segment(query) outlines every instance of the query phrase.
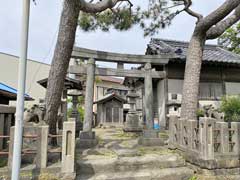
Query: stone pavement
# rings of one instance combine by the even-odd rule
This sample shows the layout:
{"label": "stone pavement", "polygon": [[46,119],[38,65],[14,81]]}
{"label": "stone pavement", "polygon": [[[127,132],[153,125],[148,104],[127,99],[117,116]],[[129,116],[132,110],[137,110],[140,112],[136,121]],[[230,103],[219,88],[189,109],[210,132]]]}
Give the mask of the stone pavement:
{"label": "stone pavement", "polygon": [[[150,179],[173,180],[189,180],[193,175],[193,171],[187,167],[185,161],[181,156],[165,147],[146,147],[138,145],[138,137],[141,135],[134,133],[124,133],[122,129],[114,128],[110,128],[104,129],[98,128],[94,130],[100,143],[95,148],[80,150],[76,150],[76,163],[77,179],[82,180],[124,180],[146,180]],[[163,133],[159,136],[167,138],[166,134]]]}

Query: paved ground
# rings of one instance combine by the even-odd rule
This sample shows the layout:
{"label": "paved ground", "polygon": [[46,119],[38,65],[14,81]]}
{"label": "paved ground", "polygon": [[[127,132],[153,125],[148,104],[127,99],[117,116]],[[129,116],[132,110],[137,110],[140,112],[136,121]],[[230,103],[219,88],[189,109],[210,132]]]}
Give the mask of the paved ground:
{"label": "paved ground", "polygon": [[[175,152],[170,150],[166,147],[144,147],[138,145],[138,138],[141,134],[133,133],[124,133],[121,128],[108,128],[104,129],[98,128],[95,130],[99,143],[97,147],[84,150],[77,150],[76,157],[77,175],[77,179],[82,180],[121,180],[135,179],[138,180],[158,179],[165,180],[188,180],[191,175],[192,177],[193,171],[185,167],[185,162],[183,158]],[[167,139],[167,133],[161,133],[160,136]]]}
{"label": "paved ground", "polygon": [[[139,146],[138,143],[138,137],[141,135],[138,133],[130,133],[122,132],[124,131],[120,128],[105,128],[107,129],[99,128],[93,129],[96,133],[99,142],[97,146],[97,147],[89,149],[83,150],[77,150],[77,154],[79,155],[81,159],[88,158],[108,158],[122,156],[139,156],[147,154],[170,154],[175,153],[165,147],[147,147]],[[165,133],[160,133],[160,136],[163,137],[167,139],[167,134]]]}

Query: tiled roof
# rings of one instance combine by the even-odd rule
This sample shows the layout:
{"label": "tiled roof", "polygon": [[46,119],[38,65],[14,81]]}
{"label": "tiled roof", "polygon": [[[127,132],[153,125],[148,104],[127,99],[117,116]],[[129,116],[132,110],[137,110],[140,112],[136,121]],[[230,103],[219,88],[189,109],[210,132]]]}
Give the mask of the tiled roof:
{"label": "tiled roof", "polygon": [[[158,54],[175,53],[182,56],[184,60],[186,56],[189,43],[190,42],[178,41],[174,40],[158,39],[153,38],[148,45],[147,50],[147,54],[152,54],[154,55]],[[207,44],[204,48],[203,60],[206,61],[212,62],[227,63],[236,64],[240,64],[240,56],[225,49],[221,46],[217,45],[211,45]]]}
{"label": "tiled roof", "polygon": [[[82,82],[79,80],[74,79],[69,77],[66,77],[65,80],[64,85],[67,89],[71,89],[82,90]],[[47,88],[47,86],[48,78],[45,78],[43,79],[36,82],[45,88]]]}
{"label": "tiled roof", "polygon": [[112,94],[108,94],[104,96],[100,99],[94,102],[94,104],[103,103],[110,100],[114,98],[124,103],[125,102],[127,101],[118,95],[114,93],[110,93]]}
{"label": "tiled roof", "polygon": [[[16,100],[17,96],[17,90],[5,84],[0,82],[0,94],[2,94],[4,96],[8,97],[9,99]],[[29,95],[25,94],[25,100],[33,100]]]}
{"label": "tiled roof", "polygon": [[103,81],[107,81],[116,83],[121,84],[122,84],[123,80],[123,79],[113,77],[109,76],[99,76],[99,78]]}

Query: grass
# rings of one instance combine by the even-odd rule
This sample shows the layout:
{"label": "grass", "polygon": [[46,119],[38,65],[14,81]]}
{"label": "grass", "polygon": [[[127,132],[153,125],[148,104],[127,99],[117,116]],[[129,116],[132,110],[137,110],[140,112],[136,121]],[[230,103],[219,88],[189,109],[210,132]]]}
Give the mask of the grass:
{"label": "grass", "polygon": [[40,180],[56,180],[60,179],[58,178],[52,174],[44,173],[43,174],[39,174],[41,175],[37,178]]}
{"label": "grass", "polygon": [[115,137],[121,139],[134,139],[138,137],[139,137],[139,135],[135,133],[127,133],[123,131],[119,131],[115,134],[112,135]]}

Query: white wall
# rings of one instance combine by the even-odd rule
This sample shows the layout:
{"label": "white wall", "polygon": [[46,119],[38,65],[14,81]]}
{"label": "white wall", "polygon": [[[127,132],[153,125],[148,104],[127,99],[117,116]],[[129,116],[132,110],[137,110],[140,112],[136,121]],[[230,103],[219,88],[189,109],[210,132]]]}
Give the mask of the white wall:
{"label": "white wall", "polygon": [[182,94],[183,84],[183,80],[172,79],[168,79],[168,93],[177,94]]}
{"label": "white wall", "polygon": [[[27,64],[27,68],[26,89],[26,93],[30,95],[31,97],[35,99],[35,101],[31,102],[32,101],[26,102],[26,107],[28,107],[35,103],[38,103],[39,99],[40,98],[44,98],[45,96],[45,89],[36,82],[37,81],[48,77],[49,72],[50,68],[50,65],[37,62],[36,61],[28,60]],[[18,75],[18,57],[2,53],[0,53],[0,82],[1,82],[14,88],[17,89]]]}
{"label": "white wall", "polygon": [[226,89],[226,94],[231,95],[236,95],[240,94],[240,83],[232,82],[227,82],[225,83]]}

